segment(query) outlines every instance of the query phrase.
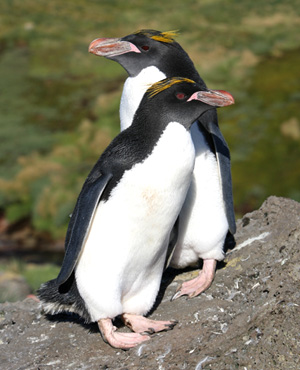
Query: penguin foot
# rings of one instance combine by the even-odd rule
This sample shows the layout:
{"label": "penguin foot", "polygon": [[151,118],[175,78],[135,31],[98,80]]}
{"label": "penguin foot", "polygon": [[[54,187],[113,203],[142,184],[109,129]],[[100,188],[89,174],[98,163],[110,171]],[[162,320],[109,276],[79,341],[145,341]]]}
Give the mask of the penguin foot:
{"label": "penguin foot", "polygon": [[122,317],[123,320],[125,325],[135,332],[138,333],[142,334],[146,333],[151,334],[162,331],[172,330],[174,326],[179,322],[175,320],[165,321],[158,321],[145,318],[144,316],[131,314],[123,314]]}
{"label": "penguin foot", "polygon": [[143,335],[135,333],[126,333],[116,332],[116,327],[112,323],[112,319],[100,319],[97,323],[104,341],[111,345],[112,347],[121,349],[126,350],[136,346],[145,341],[149,340],[151,338],[147,335]]}
{"label": "penguin foot", "polygon": [[174,295],[171,299],[172,301],[182,296],[186,295],[190,298],[194,297],[205,291],[211,285],[215,275],[216,264],[216,260],[212,259],[204,259],[203,262],[203,269],[199,272],[199,276],[189,281],[185,282],[179,287]]}

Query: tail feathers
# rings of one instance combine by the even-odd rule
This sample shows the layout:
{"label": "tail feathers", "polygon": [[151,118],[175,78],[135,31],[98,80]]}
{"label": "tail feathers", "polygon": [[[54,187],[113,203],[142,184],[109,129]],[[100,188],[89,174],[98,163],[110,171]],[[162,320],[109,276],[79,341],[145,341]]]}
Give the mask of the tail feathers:
{"label": "tail feathers", "polygon": [[62,294],[59,291],[59,287],[56,282],[56,280],[51,280],[41,285],[37,293],[38,297],[42,303],[44,309],[46,313],[53,314],[57,314],[65,311],[70,312],[76,312],[75,301],[69,291],[68,293]]}
{"label": "tail feathers", "polygon": [[46,313],[53,315],[65,312],[76,313],[82,317],[85,321],[87,323],[91,322],[91,319],[84,302],[79,293],[77,287],[74,277],[71,276],[68,282],[62,285],[58,285],[56,279],[47,282],[41,285],[37,293],[38,297],[41,301],[42,307]]}

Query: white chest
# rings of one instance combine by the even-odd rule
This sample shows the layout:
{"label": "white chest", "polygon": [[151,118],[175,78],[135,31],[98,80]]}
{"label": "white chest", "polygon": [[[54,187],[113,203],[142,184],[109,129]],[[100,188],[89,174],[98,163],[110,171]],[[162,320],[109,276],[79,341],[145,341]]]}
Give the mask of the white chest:
{"label": "white chest", "polygon": [[[176,191],[183,186],[189,187],[190,178],[194,165],[195,149],[191,137],[190,132],[185,129],[182,125],[176,122],[170,122],[155,146],[152,152],[144,161],[133,166],[130,170],[125,172],[120,182],[113,191],[112,196],[123,189],[130,192],[133,188],[133,197],[137,197],[137,195],[152,187],[158,193],[163,193],[166,197],[170,196],[172,198],[176,197]],[[165,194],[165,192],[173,192],[172,195]],[[159,208],[165,206],[160,203]]]}

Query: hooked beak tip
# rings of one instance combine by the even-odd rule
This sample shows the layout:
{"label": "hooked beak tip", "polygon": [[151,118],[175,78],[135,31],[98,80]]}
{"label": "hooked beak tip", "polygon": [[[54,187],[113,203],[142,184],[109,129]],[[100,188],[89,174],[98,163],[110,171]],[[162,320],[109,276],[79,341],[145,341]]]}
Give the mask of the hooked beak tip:
{"label": "hooked beak tip", "polygon": [[223,90],[219,90],[221,94],[227,98],[226,101],[227,99],[227,105],[230,105],[235,104],[235,101],[233,96],[228,92]]}
{"label": "hooked beak tip", "polygon": [[99,43],[103,42],[103,41],[107,39],[104,38],[98,38],[94,40],[89,44],[88,51],[89,53],[96,54],[97,52],[97,46],[99,46]]}

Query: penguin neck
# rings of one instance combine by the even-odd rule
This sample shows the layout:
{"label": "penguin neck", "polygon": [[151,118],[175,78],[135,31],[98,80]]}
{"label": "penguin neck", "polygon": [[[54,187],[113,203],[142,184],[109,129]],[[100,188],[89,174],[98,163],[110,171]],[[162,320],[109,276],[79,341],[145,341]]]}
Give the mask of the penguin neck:
{"label": "penguin neck", "polygon": [[137,76],[133,77],[128,77],[125,82],[122,94],[120,106],[120,119],[121,131],[127,128],[132,124],[134,115],[146,90],[154,83],[166,78],[166,75],[162,72],[155,66],[151,66],[142,70]]}

